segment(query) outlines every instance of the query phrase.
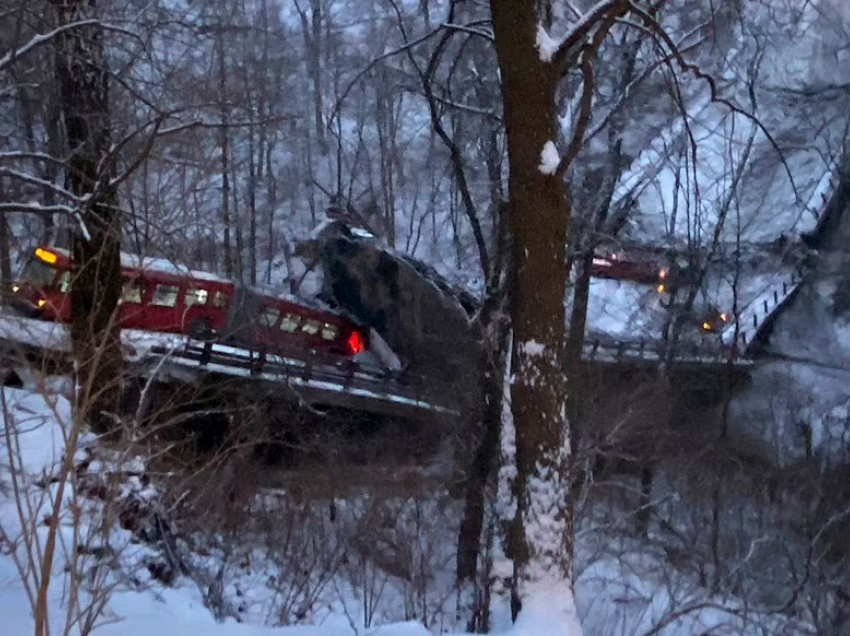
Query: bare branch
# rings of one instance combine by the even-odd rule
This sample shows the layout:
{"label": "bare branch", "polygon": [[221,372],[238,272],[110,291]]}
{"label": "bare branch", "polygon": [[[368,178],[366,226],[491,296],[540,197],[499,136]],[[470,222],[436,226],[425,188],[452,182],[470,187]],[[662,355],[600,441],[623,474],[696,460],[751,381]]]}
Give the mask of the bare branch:
{"label": "bare branch", "polygon": [[715,79],[710,75],[702,71],[698,66],[687,61],[670,36],[658,22],[656,18],[637,6],[634,0],[630,0],[630,11],[641,17],[654,36],[665,44],[669,52],[683,71],[692,73],[695,77],[706,82],[710,89],[711,101],[725,106],[732,111],[740,114],[754,122],[759,129],[765,136],[769,143],[780,157],[784,167],[797,201],[801,201],[801,197],[798,191],[790,168],[784,159],[784,155],[772,135],[758,118],[753,114],[748,112],[736,105],[728,99],[720,96]]}
{"label": "bare branch", "polygon": [[72,207],[58,204],[54,205],[43,205],[36,202],[25,203],[23,202],[0,202],[0,213],[17,212],[39,214],[60,214],[73,215],[77,212]]}
{"label": "bare branch", "polygon": [[494,41],[494,36],[491,30],[475,28],[474,24],[486,24],[489,22],[485,22],[481,22],[471,23],[467,25],[446,22],[442,24],[442,28],[454,30],[476,36],[480,36],[490,41]]}
{"label": "bare branch", "polygon": [[35,185],[41,188],[46,188],[71,201],[75,201],[79,203],[84,203],[86,199],[79,197],[73,193],[49,181],[21,171],[6,167],[0,166],[0,176],[5,176],[28,183]]}
{"label": "bare branch", "polygon": [[629,11],[630,0],[600,0],[597,4],[586,12],[577,22],[572,25],[572,29],[561,43],[553,56],[553,62],[558,68],[565,69],[574,53],[574,48],[586,38],[596,25],[600,24],[604,18],[611,16],[620,17]]}
{"label": "bare branch", "polygon": [[556,170],[557,178],[563,178],[583,147],[585,134],[589,126],[592,114],[593,92],[595,83],[594,66],[599,48],[613,26],[619,14],[615,12],[602,18],[602,22],[597,29],[589,46],[583,53],[581,59],[581,70],[583,78],[583,85],[580,106],[580,111],[567,152],[560,162]]}
{"label": "bare branch", "polygon": [[97,25],[101,22],[96,19],[86,19],[60,26],[47,33],[35,35],[24,45],[9,52],[0,58],[0,73],[2,71],[20,57],[49,42],[61,34],[68,31],[84,27]]}

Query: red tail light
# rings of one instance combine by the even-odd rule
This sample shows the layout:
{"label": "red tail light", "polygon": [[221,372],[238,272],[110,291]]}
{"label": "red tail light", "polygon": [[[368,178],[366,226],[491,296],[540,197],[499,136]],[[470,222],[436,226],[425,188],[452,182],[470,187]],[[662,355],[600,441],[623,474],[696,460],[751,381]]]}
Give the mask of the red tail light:
{"label": "red tail light", "polygon": [[348,344],[352,354],[358,354],[364,350],[364,341],[362,336],[359,331],[353,330],[348,340]]}

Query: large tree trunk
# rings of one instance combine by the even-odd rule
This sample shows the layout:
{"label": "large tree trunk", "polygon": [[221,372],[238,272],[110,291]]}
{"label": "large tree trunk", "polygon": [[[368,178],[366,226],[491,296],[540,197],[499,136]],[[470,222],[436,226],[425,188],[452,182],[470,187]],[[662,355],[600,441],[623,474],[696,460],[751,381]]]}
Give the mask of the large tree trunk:
{"label": "large tree trunk", "polygon": [[[90,199],[81,211],[81,222],[75,225],[72,238],[72,255],[78,266],[71,288],[72,318],[70,330],[74,357],[77,367],[76,417],[86,419],[96,431],[102,433],[116,427],[120,402],[122,361],[119,326],[115,318],[121,287],[120,256],[120,213],[115,189],[108,183],[113,170],[109,162],[103,163],[110,150],[110,126],[107,71],[102,30],[99,26],[85,26],[58,34],[55,61],[60,103],[71,154],[67,166],[68,188],[78,196],[90,195]],[[95,0],[53,0],[58,26],[97,16],[97,8]]]}
{"label": "large tree trunk", "polygon": [[545,605],[549,616],[557,608],[564,629],[577,630],[571,587],[572,521],[569,506],[569,436],[565,413],[567,388],[564,371],[565,294],[568,276],[566,250],[569,215],[569,194],[565,183],[553,172],[540,170],[543,147],[559,138],[555,102],[560,75],[554,66],[542,60],[535,46],[538,24],[536,0],[491,0],[497,55],[501,71],[505,127],[508,141],[510,220],[513,244],[511,317],[514,337],[511,393],[513,418],[516,434],[516,472],[513,487],[517,507],[508,543],[514,563],[514,615],[532,606]]}

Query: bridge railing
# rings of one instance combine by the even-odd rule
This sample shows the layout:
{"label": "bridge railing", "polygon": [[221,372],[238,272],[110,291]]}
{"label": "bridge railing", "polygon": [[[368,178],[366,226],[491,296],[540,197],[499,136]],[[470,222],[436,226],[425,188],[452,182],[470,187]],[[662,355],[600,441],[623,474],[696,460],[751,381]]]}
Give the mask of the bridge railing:
{"label": "bridge railing", "polygon": [[409,373],[403,373],[355,361],[349,358],[316,351],[286,352],[266,349],[252,350],[212,342],[188,341],[182,347],[169,351],[164,347],[156,346],[151,349],[151,354],[168,356],[176,361],[190,364],[213,372],[218,371],[231,375],[294,383],[321,390],[359,394],[365,397],[385,397],[394,401],[439,411],[452,410],[450,389],[438,380],[429,379]]}
{"label": "bridge railing", "polygon": [[583,349],[583,360],[591,362],[603,362],[613,363],[631,361],[654,363],[670,360],[681,362],[693,362],[705,364],[716,364],[732,362],[738,365],[752,364],[750,360],[742,356],[737,347],[725,345],[721,343],[706,341],[696,343],[689,340],[680,340],[674,344],[666,341],[640,339],[628,341],[597,337],[586,340]]}
{"label": "bridge railing", "polygon": [[799,266],[781,284],[767,290],[746,307],[723,331],[722,336],[725,343],[734,339],[737,330],[737,343],[744,352],[755,339],[761,329],[768,320],[785,302],[802,281],[804,274],[803,266]]}

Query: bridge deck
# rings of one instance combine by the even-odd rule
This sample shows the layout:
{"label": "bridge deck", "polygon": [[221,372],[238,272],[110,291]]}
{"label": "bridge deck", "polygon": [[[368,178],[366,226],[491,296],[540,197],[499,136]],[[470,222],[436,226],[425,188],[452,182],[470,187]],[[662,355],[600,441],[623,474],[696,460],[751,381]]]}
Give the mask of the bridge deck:
{"label": "bridge deck", "polygon": [[[254,351],[226,344],[197,341],[182,335],[123,330],[122,335],[128,372],[136,376],[188,382],[196,381],[203,375],[217,376],[237,382],[252,383],[263,390],[273,390],[283,384],[294,399],[313,405],[340,406],[357,410],[411,417],[458,416],[460,396],[454,395],[451,385],[444,379],[396,373],[355,363],[346,359],[315,353]],[[603,335],[589,335],[583,349],[583,358],[587,363],[606,366],[615,365],[650,367],[673,362],[680,367],[720,368],[732,365],[742,370],[753,365],[753,359],[733,356],[730,348],[717,345],[699,347],[682,343],[673,349],[666,343],[651,341],[627,341],[607,338]],[[71,345],[64,325],[0,313],[0,339],[7,354],[14,357],[23,353],[34,359],[47,353],[67,362]]]}
{"label": "bridge deck", "polygon": [[[255,351],[229,345],[194,340],[182,335],[123,329],[122,333],[127,371],[133,375],[186,382],[196,381],[201,374],[213,374],[244,382],[269,384],[268,388],[287,386],[293,398],[311,404],[321,404],[408,417],[435,415],[458,416],[450,389],[437,379],[426,379],[410,374],[401,375],[332,355],[299,351],[292,355]],[[69,362],[70,344],[67,328],[61,324],[0,314],[0,337],[6,357],[16,359],[24,356],[30,359],[51,358],[54,363]]]}

